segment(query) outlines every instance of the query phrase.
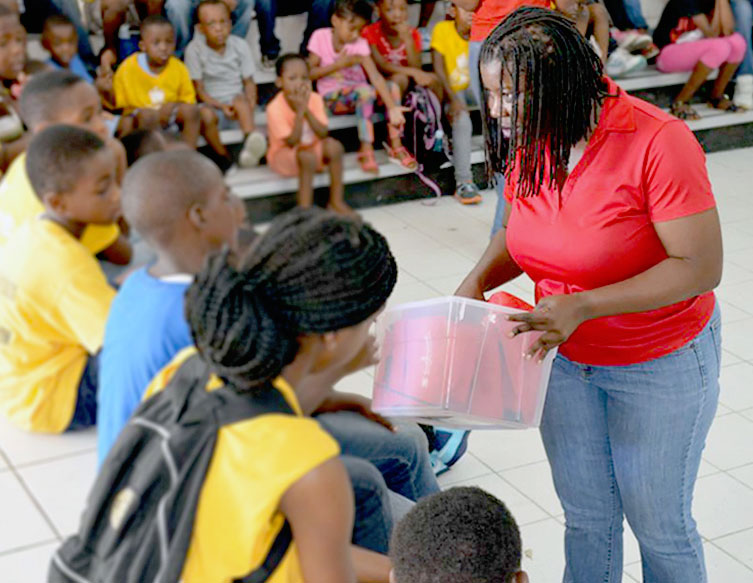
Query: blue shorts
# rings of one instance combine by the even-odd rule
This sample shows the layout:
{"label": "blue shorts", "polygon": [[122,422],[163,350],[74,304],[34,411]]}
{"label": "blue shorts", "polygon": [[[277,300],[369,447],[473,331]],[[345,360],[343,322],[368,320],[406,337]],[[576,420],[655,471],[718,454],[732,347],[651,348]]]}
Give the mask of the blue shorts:
{"label": "blue shorts", "polygon": [[89,357],[81,378],[78,389],[78,393],[74,413],[71,422],[66,431],[73,431],[90,427],[96,425],[97,398],[98,376],[98,355],[90,356]]}

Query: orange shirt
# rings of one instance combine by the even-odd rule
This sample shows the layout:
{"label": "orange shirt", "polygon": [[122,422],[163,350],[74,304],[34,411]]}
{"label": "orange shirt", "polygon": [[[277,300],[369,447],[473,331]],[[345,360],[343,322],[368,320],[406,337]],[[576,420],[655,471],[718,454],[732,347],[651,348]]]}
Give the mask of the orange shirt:
{"label": "orange shirt", "polygon": [[[281,90],[269,103],[266,110],[269,144],[267,158],[272,159],[281,149],[289,147],[285,141],[292,131],[295,123],[296,114],[286,100]],[[324,102],[321,96],[317,92],[312,92],[309,99],[308,107],[314,117],[324,125],[328,125],[328,119]],[[300,144],[307,146],[312,144],[319,139],[304,119],[304,126]]]}
{"label": "orange shirt", "polygon": [[[628,95],[609,79],[609,97],[605,100],[598,125],[579,161],[566,180],[561,191],[543,184],[538,195],[516,199],[517,172],[513,171],[506,184],[505,195],[512,205],[507,231],[507,246],[512,258],[536,282],[536,300],[551,295],[570,294],[602,287],[629,279],[651,268],[668,257],[653,225],[709,210],[716,206],[707,174],[703,150],[684,122],[637,98]],[[702,330],[712,315],[716,299],[710,292],[656,310],[611,316],[587,321],[579,326],[559,351],[569,359],[583,364],[613,366],[635,364],[667,355],[686,344]]]}
{"label": "orange shirt", "polygon": [[536,6],[545,8],[549,8],[549,0],[480,0],[480,1],[473,15],[470,37],[470,42],[479,42],[484,41],[489,34],[504,18],[517,9],[523,6]]}

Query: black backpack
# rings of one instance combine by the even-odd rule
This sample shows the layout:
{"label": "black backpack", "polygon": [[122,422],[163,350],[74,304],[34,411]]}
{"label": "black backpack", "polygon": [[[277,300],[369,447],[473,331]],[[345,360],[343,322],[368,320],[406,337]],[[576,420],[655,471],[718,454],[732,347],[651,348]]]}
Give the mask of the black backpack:
{"label": "black backpack", "polygon": [[[165,389],[142,404],[121,433],[99,472],[89,496],[78,533],[66,540],[53,556],[48,576],[48,583],[177,583],[180,579],[189,545],[199,497],[213,453],[219,429],[223,426],[268,413],[278,412],[292,414],[292,410],[280,392],[271,388],[252,399],[238,394],[226,387],[211,391],[205,389],[210,376],[208,366],[197,353],[184,362]],[[267,580],[282,560],[291,542],[291,530],[286,521],[261,567],[235,583],[261,583]]]}
{"label": "black backpack", "polygon": [[403,134],[403,145],[416,160],[418,164],[417,175],[437,196],[441,196],[441,190],[435,181],[426,176],[426,172],[433,173],[449,162],[449,145],[448,138],[445,132],[443,111],[441,103],[435,94],[427,88],[420,86],[415,86],[406,93],[403,100],[403,106],[410,110],[404,114],[406,121]]}

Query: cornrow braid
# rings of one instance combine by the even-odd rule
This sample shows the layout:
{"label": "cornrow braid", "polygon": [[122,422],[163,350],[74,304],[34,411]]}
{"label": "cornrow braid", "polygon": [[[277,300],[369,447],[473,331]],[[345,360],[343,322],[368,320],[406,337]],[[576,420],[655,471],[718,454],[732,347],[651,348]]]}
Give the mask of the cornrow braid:
{"label": "cornrow braid", "polygon": [[602,62],[571,21],[556,11],[535,7],[525,7],[517,10],[498,25],[487,38],[481,49],[478,67],[492,63],[501,63],[500,88],[505,71],[510,77],[513,88],[512,128],[509,140],[503,137],[499,121],[490,117],[486,96],[481,103],[487,159],[487,168],[490,174],[502,172],[507,176],[519,165],[520,188],[516,196],[526,197],[537,194],[545,179],[552,187],[559,171],[566,170],[572,146],[588,135],[597,120],[596,112],[607,96],[607,85],[604,79]]}
{"label": "cornrow braid", "polygon": [[298,336],[336,331],[364,322],[384,305],[396,282],[397,266],[384,237],[358,219],[344,218],[322,209],[297,209],[278,217],[241,260],[227,251],[211,257],[186,294],[186,313],[196,347],[218,375],[240,390],[252,390],[262,387],[278,376],[298,353]]}

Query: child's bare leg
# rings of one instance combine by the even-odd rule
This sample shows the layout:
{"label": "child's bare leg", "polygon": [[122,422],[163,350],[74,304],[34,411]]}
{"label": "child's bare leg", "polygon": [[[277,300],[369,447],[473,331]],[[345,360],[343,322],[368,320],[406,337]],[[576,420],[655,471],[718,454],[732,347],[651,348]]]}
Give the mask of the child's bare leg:
{"label": "child's bare leg", "polygon": [[200,109],[200,119],[201,125],[200,132],[214,152],[223,157],[228,158],[230,157],[227,149],[221,140],[218,125],[218,116],[212,108],[202,106]]}
{"label": "child's bare leg", "polygon": [[299,189],[297,199],[298,205],[304,207],[309,207],[313,205],[313,181],[317,166],[317,156],[311,149],[297,149],[296,156],[299,168]]}
{"label": "child's bare leg", "polygon": [[328,165],[330,178],[330,196],[328,207],[336,212],[347,214],[353,212],[350,206],[345,203],[344,196],[343,165],[344,147],[340,142],[330,136],[323,140],[323,151],[325,163]]}
{"label": "child's bare leg", "polygon": [[150,109],[139,109],[134,112],[136,129],[155,130],[161,129],[160,118],[160,113],[158,110]]}
{"label": "child's bare leg", "polygon": [[248,100],[244,95],[238,95],[233,100],[232,104],[235,110],[239,124],[244,136],[251,134],[255,129],[254,112]]}
{"label": "child's bare leg", "polygon": [[200,112],[198,106],[193,104],[178,104],[176,114],[176,121],[181,129],[181,134],[183,139],[191,148],[196,149],[198,145],[198,140],[201,128],[201,121]]}
{"label": "child's bare leg", "polygon": [[[397,104],[402,104],[402,97],[407,89],[409,81],[404,75],[395,75],[387,82],[393,101]],[[402,130],[389,123],[388,124],[388,132],[390,143],[390,147],[393,149],[397,149],[402,147]],[[404,86],[400,84],[404,82]]]}
{"label": "child's bare leg", "polygon": [[103,23],[103,33],[105,44],[105,48],[111,51],[118,56],[118,34],[120,26],[125,23],[126,14],[130,3],[129,0],[101,0],[101,11]]}

